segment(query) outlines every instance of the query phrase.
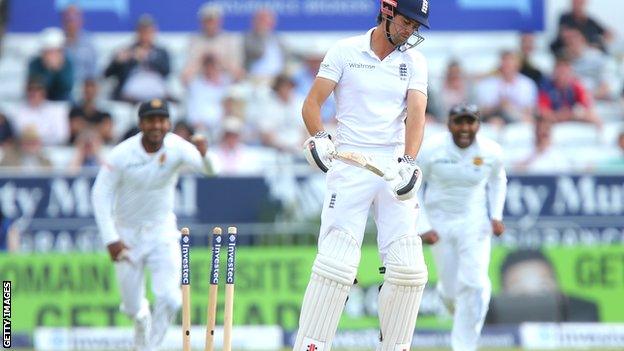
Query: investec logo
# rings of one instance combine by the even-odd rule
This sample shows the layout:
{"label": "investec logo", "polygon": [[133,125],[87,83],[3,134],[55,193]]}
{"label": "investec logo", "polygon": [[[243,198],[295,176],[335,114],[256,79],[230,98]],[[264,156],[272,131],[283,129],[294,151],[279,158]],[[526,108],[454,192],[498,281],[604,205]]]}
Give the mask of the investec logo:
{"label": "investec logo", "polygon": [[214,246],[213,251],[214,251],[213,258],[212,267],[213,267],[211,275],[211,283],[214,284],[218,284],[219,278],[219,260],[221,248],[220,242],[221,238],[220,236],[217,236],[213,239],[218,240],[218,244]]}
{"label": "investec logo", "polygon": [[189,267],[189,242],[190,240],[188,236],[183,236],[182,245],[182,285],[186,285],[190,284]]}
{"label": "investec logo", "polygon": [[234,279],[234,272],[235,266],[234,268],[235,258],[234,259],[235,251],[235,238],[231,235],[228,243],[227,262],[227,270],[226,283],[231,284],[233,283]]}
{"label": "investec logo", "polygon": [[376,68],[376,66],[371,64],[367,64],[350,62],[347,64],[349,68],[359,69],[363,69],[372,70]]}

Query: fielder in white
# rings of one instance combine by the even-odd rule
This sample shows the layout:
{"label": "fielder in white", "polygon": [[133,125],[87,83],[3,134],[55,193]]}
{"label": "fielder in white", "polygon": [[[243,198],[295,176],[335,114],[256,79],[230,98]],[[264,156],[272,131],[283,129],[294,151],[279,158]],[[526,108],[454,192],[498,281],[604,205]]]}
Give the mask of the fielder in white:
{"label": "fielder in white", "polygon": [[502,159],[502,150],[496,142],[477,135],[480,125],[480,115],[476,105],[458,104],[451,109],[448,121],[449,131],[426,139],[418,156],[418,163],[422,168],[424,176],[423,181],[426,186],[424,193],[424,206],[418,220],[418,231],[426,242],[433,243],[432,250],[439,278],[437,289],[444,303],[454,318],[451,340],[453,351],[471,351],[476,349],[490,299],[491,287],[488,275],[491,234],[499,236],[505,231],[502,219],[507,180]]}
{"label": "fielder in white", "polygon": [[[173,210],[175,188],[181,168],[185,166],[208,174],[212,173],[210,162],[206,155],[207,145],[204,138],[194,138],[194,145],[169,132],[171,127],[167,103],[158,99],[141,103],[139,110],[139,125],[141,132],[114,147],[105,165],[101,168],[92,190],[92,199],[96,219],[103,242],[115,264],[116,275],[121,294],[121,310],[135,321],[135,351],[156,350],[181,305],[180,275],[181,271],[180,247],[179,243],[180,235]],[[151,287],[155,300],[152,314],[145,296],[145,267],[151,272]]]}
{"label": "fielder in white", "polygon": [[[414,160],[422,143],[427,99],[427,65],[423,54],[412,48],[424,39],[419,33],[420,26],[428,27],[429,2],[425,0],[383,0],[377,26],[362,35],[340,41],[328,51],[303,106],[303,119],[311,136],[304,145],[304,154],[309,162],[327,173],[327,185],[318,243],[318,252],[312,268],[311,278],[303,299],[294,351],[329,351],[348,295],[358,269],[365,226],[371,207],[378,231],[378,246],[382,262],[386,268],[383,287],[379,293],[380,342],[377,349],[385,351],[406,350],[410,348],[423,289],[427,280],[427,269],[423,258],[421,242],[413,222],[417,214],[417,200],[414,195],[420,184],[420,171]],[[332,154],[336,151],[357,152],[368,156],[377,164],[398,174],[395,182],[389,182],[367,170],[333,159]],[[333,91],[337,104],[337,132],[333,139],[324,130],[320,114],[321,105]]]}

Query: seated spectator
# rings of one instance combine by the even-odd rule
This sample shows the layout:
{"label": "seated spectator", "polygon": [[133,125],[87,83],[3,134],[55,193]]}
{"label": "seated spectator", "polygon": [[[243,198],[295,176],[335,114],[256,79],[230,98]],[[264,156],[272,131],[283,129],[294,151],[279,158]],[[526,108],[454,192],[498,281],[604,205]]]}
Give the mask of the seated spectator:
{"label": "seated spectator", "polygon": [[565,28],[575,28],[581,31],[590,44],[606,53],[608,42],[612,40],[613,34],[602,25],[588,15],[586,11],[586,6],[587,0],[571,0],[571,11],[563,14],[559,17],[558,33],[556,39],[552,42],[551,47],[552,52],[557,56],[564,54],[562,51],[564,44],[562,38],[562,33]]}
{"label": "seated spectator", "polygon": [[187,93],[187,106],[188,122],[196,129],[200,131],[217,131],[223,115],[223,111],[221,103],[231,85],[231,78],[221,70],[215,57],[211,55],[204,56],[202,67],[202,71],[189,83]]}
{"label": "seated spectator", "polygon": [[48,99],[54,101],[66,101],[70,100],[74,81],[74,70],[73,63],[66,55],[63,49],[65,38],[63,32],[57,28],[46,28],[41,33],[39,38],[40,48],[40,54],[32,59],[29,64],[28,71],[28,77],[37,77],[42,80],[45,88]]}
{"label": "seated spectator", "polygon": [[252,175],[261,173],[262,166],[256,155],[251,149],[241,141],[241,134],[243,127],[243,123],[239,118],[229,116],[223,119],[222,128],[222,134],[219,144],[211,151],[214,155],[215,166],[219,174],[226,175]]}
{"label": "seated spectator", "polygon": [[460,65],[459,61],[451,60],[447,65],[444,80],[437,95],[439,98],[439,108],[441,111],[438,121],[442,123],[446,123],[446,116],[450,110],[451,107],[463,102],[474,102],[476,98],[475,92],[468,78]]}
{"label": "seated spectator", "polygon": [[148,15],[142,15],[139,19],[137,26],[135,43],[128,47],[116,53],[113,60],[106,69],[104,73],[106,77],[113,77],[118,81],[111,97],[116,100],[121,100],[135,103],[156,98],[167,99],[166,78],[170,71],[170,60],[168,52],[163,48],[156,45],[155,40],[157,29],[154,19]]}
{"label": "seated spectator", "polygon": [[98,87],[96,79],[90,78],[84,81],[83,86],[82,101],[72,107],[69,114],[70,132],[70,143],[74,143],[79,133],[87,128],[95,128],[98,132],[105,143],[112,143],[113,139],[113,128],[112,117],[108,112],[100,110],[97,105]]}
{"label": "seated spectator", "polygon": [[301,115],[301,111],[303,100],[295,94],[295,88],[294,81],[287,75],[281,74],[275,78],[272,87],[272,91],[266,101],[263,101],[257,109],[257,114],[254,118],[255,125],[257,124],[260,135],[261,143],[266,146],[271,147],[283,152],[296,153],[300,152],[301,146],[307,137],[307,133]]}
{"label": "seated spectator", "polygon": [[0,113],[0,148],[6,147],[8,145],[12,144],[14,140],[14,133],[12,124],[9,120],[4,114]]}
{"label": "seated spectator", "polygon": [[578,29],[572,28],[562,30],[562,35],[565,55],[570,59],[573,71],[580,81],[588,91],[593,93],[593,95],[596,99],[607,100],[611,99],[611,92],[606,75],[607,57],[604,53],[597,49],[588,45],[587,41],[581,32]]}
{"label": "seated spectator", "polygon": [[80,132],[75,143],[75,151],[74,156],[68,167],[69,171],[74,173],[78,173],[83,170],[89,169],[96,170],[104,161],[101,154],[102,142],[101,136],[98,130],[86,128]]}
{"label": "seated spectator", "polygon": [[65,51],[72,62],[74,67],[74,86],[80,86],[87,77],[95,77],[97,74],[96,66],[98,57],[91,37],[83,31],[83,19],[81,10],[75,5],[69,5],[62,11],[62,24],[65,37]]}
{"label": "seated spectator", "polygon": [[65,103],[47,101],[45,87],[42,81],[36,78],[32,78],[27,82],[26,93],[26,102],[17,105],[14,111],[10,111],[9,116],[17,135],[19,136],[30,127],[34,127],[43,144],[47,146],[52,145],[62,145],[66,144],[69,138],[68,105]]}
{"label": "seated spectator", "polygon": [[527,157],[514,166],[516,171],[531,173],[553,173],[566,172],[571,170],[572,164],[561,151],[552,147],[552,123],[548,120],[541,118],[537,118],[535,125],[535,143],[534,148]]}
{"label": "seated spectator", "polygon": [[624,171],[624,131],[621,131],[618,136],[617,143],[620,153],[617,157],[613,157],[607,160],[600,164],[596,167],[598,171],[615,172],[620,172]]}
{"label": "seated spectator", "polygon": [[284,70],[286,62],[286,52],[284,47],[275,33],[276,19],[274,13],[267,9],[260,9],[254,14],[251,31],[247,32],[244,37],[244,66],[250,78],[257,81],[264,82],[269,82],[277,75]]}
{"label": "seated spectator", "polygon": [[173,128],[173,133],[177,135],[190,142],[192,137],[195,133],[195,129],[189,124],[185,121],[177,121]]}
{"label": "seated spectator", "polygon": [[533,80],[537,87],[539,87],[543,78],[543,74],[531,61],[531,57],[535,47],[535,34],[533,33],[525,32],[520,35],[520,73],[528,77]]}
{"label": "seated spectator", "polygon": [[503,51],[500,57],[501,60],[498,74],[484,78],[477,86],[477,101],[480,106],[485,121],[497,124],[504,124],[522,122],[529,123],[533,122],[535,109],[537,102],[537,87],[533,81],[519,72],[520,64],[518,56],[514,53],[510,51]]}
{"label": "seated spectator", "polygon": [[183,69],[181,78],[184,84],[188,83],[202,70],[203,58],[207,55],[215,56],[218,66],[226,70],[230,76],[237,80],[242,79],[245,73],[242,64],[243,53],[242,52],[242,44],[240,38],[232,33],[224,31],[222,27],[223,21],[223,11],[219,5],[212,3],[205,3],[200,9],[198,13],[201,28],[201,32],[193,36],[190,41],[187,52],[188,56],[187,61]]}
{"label": "seated spectator", "polygon": [[6,150],[0,163],[0,168],[5,167],[10,167],[19,171],[37,171],[48,170],[52,167],[52,163],[44,154],[42,148],[42,141],[38,130],[33,126],[26,127],[18,138],[18,143],[12,148]]}
{"label": "seated spectator", "polygon": [[568,121],[578,121],[592,123],[601,128],[602,123],[593,108],[593,103],[590,95],[574,75],[570,61],[566,57],[561,57],[556,61],[552,77],[545,79],[539,93],[539,112],[544,119],[554,123]]}

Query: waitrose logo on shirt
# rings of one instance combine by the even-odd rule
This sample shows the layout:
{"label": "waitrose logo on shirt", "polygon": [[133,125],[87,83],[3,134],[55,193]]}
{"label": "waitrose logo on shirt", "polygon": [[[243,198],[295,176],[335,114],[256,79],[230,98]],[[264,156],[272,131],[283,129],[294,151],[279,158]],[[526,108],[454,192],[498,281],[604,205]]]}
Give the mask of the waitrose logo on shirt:
{"label": "waitrose logo on shirt", "polygon": [[349,62],[347,64],[349,68],[362,69],[366,69],[371,70],[376,68],[376,65],[366,64]]}

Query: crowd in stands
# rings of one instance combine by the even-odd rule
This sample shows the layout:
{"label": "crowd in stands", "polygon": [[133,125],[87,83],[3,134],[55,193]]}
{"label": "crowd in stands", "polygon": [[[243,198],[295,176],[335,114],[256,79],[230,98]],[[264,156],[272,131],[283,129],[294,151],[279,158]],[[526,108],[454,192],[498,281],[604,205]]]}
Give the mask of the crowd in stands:
{"label": "crowd in stands", "polygon": [[[159,41],[158,23],[147,13],[138,19],[132,41],[118,49],[110,48],[110,52],[97,52],[79,7],[70,4],[61,12],[59,28],[46,28],[38,36],[38,53],[22,64],[27,65],[23,98],[7,107],[0,104],[0,168],[25,170],[62,168],[76,173],[85,167],[99,167],[109,147],[138,132],[135,121],[127,125],[118,125],[115,113],[129,111],[140,101],[157,98],[170,100],[175,109],[173,132],[189,139],[195,133],[203,133],[211,142],[211,155],[223,174],[258,174],[271,162],[302,163],[300,147],[307,136],[301,117],[301,105],[323,58],[324,51],[316,49],[294,51],[283,42],[275,29],[279,18],[267,9],[256,11],[246,33],[230,33],[223,29],[224,10],[213,4],[206,4],[198,10],[198,32],[190,35],[181,69],[175,69],[169,49]],[[501,49],[498,66],[479,74],[467,73],[460,59],[450,59],[441,80],[430,80],[427,135],[444,130],[448,109],[458,102],[474,102],[482,109],[483,133],[501,142],[506,152],[508,168],[517,172],[624,171],[623,113],[621,108],[623,75],[614,77],[609,69],[611,63],[620,64],[609,49],[616,35],[586,13],[586,0],[571,0],[571,10],[561,15],[558,30],[550,46],[553,65],[546,70],[533,62],[536,49],[535,33],[519,33],[517,47]],[[334,125],[335,104],[331,97],[322,109],[323,120],[331,129]],[[64,157],[50,156],[47,150],[70,150]],[[172,93],[172,77],[182,88],[182,93]],[[103,55],[111,59],[104,65],[97,65]],[[0,15],[0,39],[6,24]],[[609,106],[610,113],[602,114],[600,106]],[[0,0],[0,14],[8,1]]]}

